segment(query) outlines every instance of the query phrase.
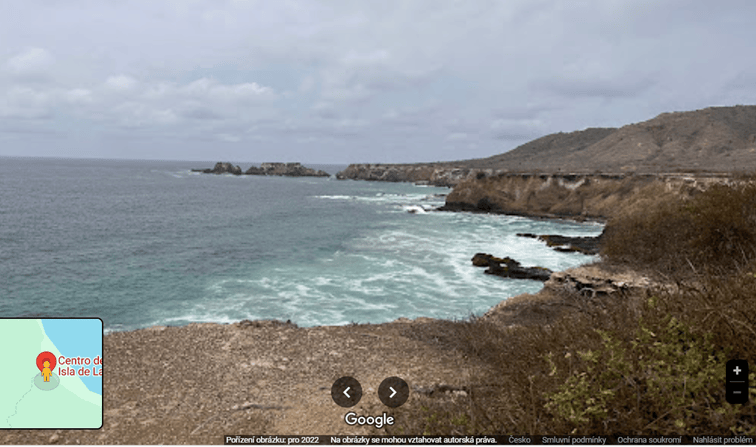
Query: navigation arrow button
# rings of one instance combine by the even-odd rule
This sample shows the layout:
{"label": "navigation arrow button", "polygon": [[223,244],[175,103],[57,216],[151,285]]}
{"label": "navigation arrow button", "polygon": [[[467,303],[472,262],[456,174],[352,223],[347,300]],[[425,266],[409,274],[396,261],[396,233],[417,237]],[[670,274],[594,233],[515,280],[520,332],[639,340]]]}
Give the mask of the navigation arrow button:
{"label": "navigation arrow button", "polygon": [[378,389],[378,395],[382,403],[388,407],[395,408],[404,404],[409,399],[409,386],[404,380],[398,377],[390,377],[384,380],[383,380]]}
{"label": "navigation arrow button", "polygon": [[347,408],[356,405],[360,400],[362,396],[362,389],[360,383],[355,379],[345,375],[334,382],[331,389],[331,396],[334,402],[338,405]]}

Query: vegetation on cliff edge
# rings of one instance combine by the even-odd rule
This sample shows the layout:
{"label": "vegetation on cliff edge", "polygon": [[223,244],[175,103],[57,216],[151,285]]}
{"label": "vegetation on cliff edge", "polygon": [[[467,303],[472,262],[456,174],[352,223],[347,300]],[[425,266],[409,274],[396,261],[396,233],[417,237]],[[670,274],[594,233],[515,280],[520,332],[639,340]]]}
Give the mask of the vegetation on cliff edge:
{"label": "vegetation on cliff edge", "polygon": [[[603,260],[658,274],[677,286],[637,295],[590,300],[577,295],[562,298],[573,303],[575,309],[549,325],[502,327],[477,319],[444,325],[439,336],[456,341],[452,348],[463,350],[476,365],[468,373],[470,386],[465,393],[456,393],[440,398],[415,395],[409,404],[395,411],[400,425],[385,429],[392,433],[428,434],[633,435],[756,435],[756,390],[751,389],[750,404],[733,406],[725,401],[725,361],[738,357],[756,365],[756,185],[748,183],[737,186],[715,186],[683,203],[664,200],[608,223],[604,240]],[[751,373],[751,385],[756,384],[756,375]]]}

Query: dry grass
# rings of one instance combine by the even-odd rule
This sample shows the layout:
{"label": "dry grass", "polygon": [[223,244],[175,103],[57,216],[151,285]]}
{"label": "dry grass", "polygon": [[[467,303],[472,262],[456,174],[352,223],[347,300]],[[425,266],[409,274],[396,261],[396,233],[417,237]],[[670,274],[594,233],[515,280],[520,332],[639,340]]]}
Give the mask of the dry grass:
{"label": "dry grass", "polygon": [[662,196],[656,201],[648,201],[642,209],[616,217],[607,224],[602,252],[606,259],[627,264],[635,268],[655,271],[674,278],[682,278],[707,271],[711,274],[717,274],[723,270],[731,270],[756,257],[756,185],[752,181],[730,186],[716,184],[685,202]]}

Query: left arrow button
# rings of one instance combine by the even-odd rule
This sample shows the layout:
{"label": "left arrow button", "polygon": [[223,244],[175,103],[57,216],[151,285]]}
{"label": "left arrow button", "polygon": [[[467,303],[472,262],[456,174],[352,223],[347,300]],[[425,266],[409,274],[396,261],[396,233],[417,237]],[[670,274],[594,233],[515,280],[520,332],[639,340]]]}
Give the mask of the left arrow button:
{"label": "left arrow button", "polygon": [[334,382],[331,389],[331,395],[334,402],[338,405],[347,408],[356,405],[360,400],[362,396],[362,389],[360,383],[355,379],[349,376],[344,376]]}

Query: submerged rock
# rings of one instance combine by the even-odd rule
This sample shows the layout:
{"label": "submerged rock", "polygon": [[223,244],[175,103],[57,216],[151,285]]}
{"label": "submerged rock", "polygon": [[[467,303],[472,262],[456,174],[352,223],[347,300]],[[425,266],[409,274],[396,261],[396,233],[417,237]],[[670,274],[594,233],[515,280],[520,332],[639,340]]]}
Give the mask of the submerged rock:
{"label": "submerged rock", "polygon": [[484,273],[504,277],[520,279],[532,279],[542,281],[547,281],[553,272],[549,269],[537,266],[531,267],[524,267],[517,261],[508,257],[503,258],[499,258],[489,254],[481,253],[476,253],[471,260],[474,266],[484,267],[488,267]]}
{"label": "submerged rock", "polygon": [[564,252],[577,252],[589,255],[594,255],[600,253],[600,246],[603,234],[595,237],[588,236],[582,237],[576,237],[556,235],[542,235],[538,236],[531,233],[517,233],[517,236],[531,238],[536,238],[545,242],[548,246],[553,248],[557,251]]}

